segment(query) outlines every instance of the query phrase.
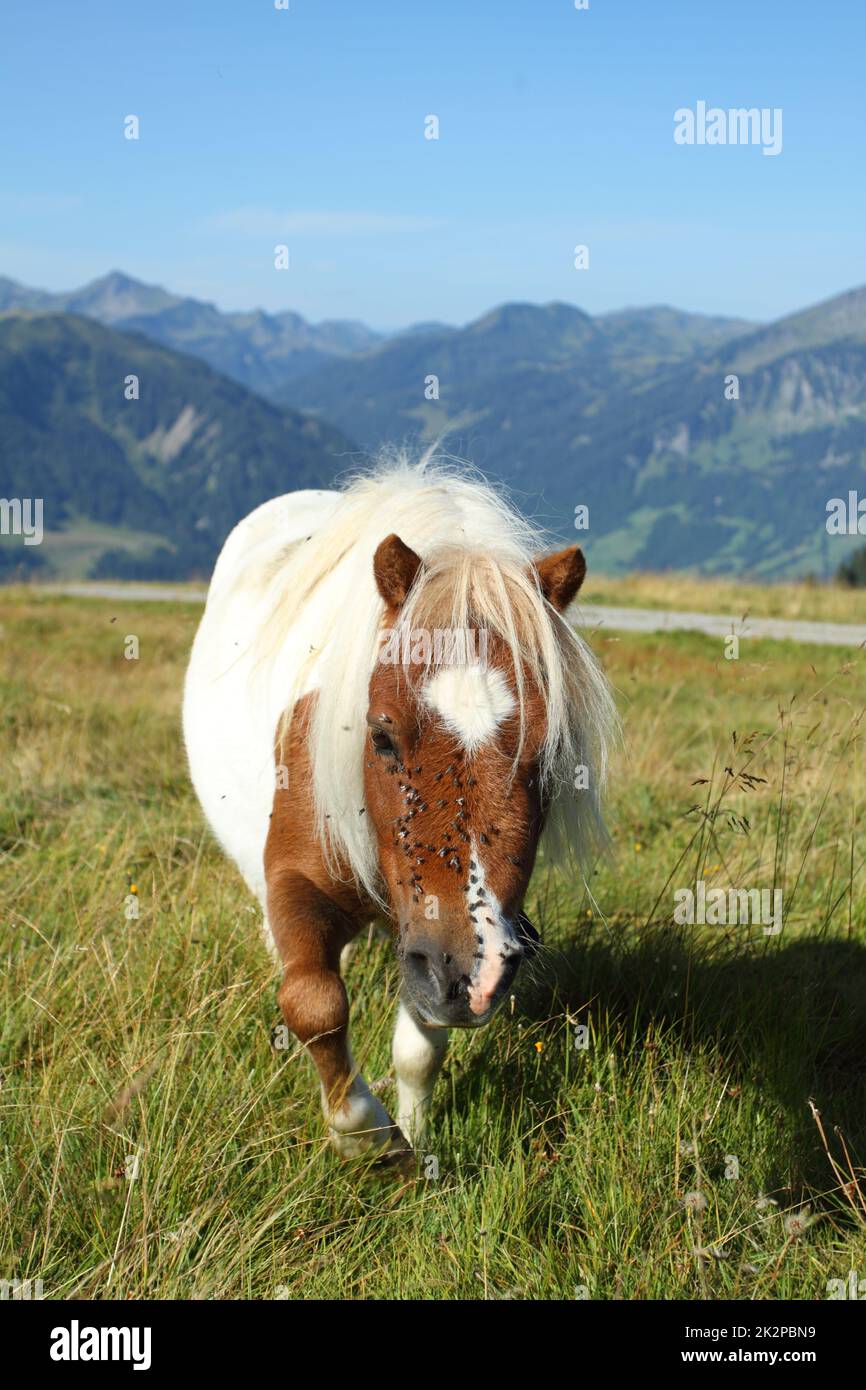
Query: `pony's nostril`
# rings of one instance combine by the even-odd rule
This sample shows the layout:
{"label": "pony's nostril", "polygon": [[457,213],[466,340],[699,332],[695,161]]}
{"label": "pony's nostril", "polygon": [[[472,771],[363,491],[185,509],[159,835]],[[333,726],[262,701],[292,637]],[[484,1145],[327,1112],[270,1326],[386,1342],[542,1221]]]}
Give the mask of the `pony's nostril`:
{"label": "pony's nostril", "polygon": [[441,985],[431,957],[423,950],[413,949],[406,953],[404,965],[405,973],[415,986],[419,990],[424,994],[437,996],[441,995]]}
{"label": "pony's nostril", "polygon": [[412,992],[422,1005],[451,1006],[459,1013],[469,996],[471,984],[470,975],[463,972],[463,962],[451,952],[443,950],[438,942],[417,939],[406,952],[403,959],[404,977]]}

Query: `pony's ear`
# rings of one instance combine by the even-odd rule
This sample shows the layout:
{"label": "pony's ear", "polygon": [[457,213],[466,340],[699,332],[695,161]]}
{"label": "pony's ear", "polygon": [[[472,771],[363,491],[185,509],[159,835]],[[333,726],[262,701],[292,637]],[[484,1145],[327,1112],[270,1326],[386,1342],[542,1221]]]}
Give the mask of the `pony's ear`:
{"label": "pony's ear", "polygon": [[399,608],[405,600],[422,563],[420,557],[393,532],[379,544],[374,555],[373,566],[375,580],[380,594],[389,605]]}
{"label": "pony's ear", "polygon": [[581,549],[576,545],[534,561],[534,565],[544,597],[560,612],[564,612],[579,590],[586,574],[586,563]]}

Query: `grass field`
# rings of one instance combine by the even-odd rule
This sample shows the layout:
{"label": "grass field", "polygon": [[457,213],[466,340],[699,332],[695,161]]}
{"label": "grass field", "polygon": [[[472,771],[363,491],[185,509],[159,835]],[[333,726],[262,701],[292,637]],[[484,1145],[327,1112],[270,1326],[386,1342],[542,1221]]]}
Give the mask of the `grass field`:
{"label": "grass field", "polygon": [[[862,846],[864,653],[742,640],[739,661],[724,660],[722,643],[697,635],[597,637],[597,646],[617,689],[626,732],[611,784],[612,855],[582,884],[538,866],[528,905],[546,940],[542,957],[495,1023],[476,1034],[454,1033],[417,1179],[344,1165],[326,1148],[311,1066],[298,1049],[274,1050],[275,978],[246,889],[207,833],[187,780],[179,731],[180,681],[200,607],[62,599],[0,591],[2,1034],[0,1049],[0,1278],[42,1279],[45,1297],[545,1299],[827,1298],[827,1280],[866,1275],[866,908]],[[349,966],[355,1050],[369,1078],[387,1078],[397,968],[387,939],[374,935]],[[725,887],[783,889],[784,929],[770,936],[758,925],[675,926],[673,892],[700,880]],[[125,635],[139,636],[140,659],[124,660]]]}
{"label": "grass field", "polygon": [[839,623],[862,624],[866,621],[866,588],[853,588],[837,583],[765,583],[707,578],[686,573],[637,573],[626,576],[597,575],[591,568],[581,595],[581,603],[730,614],[740,619],[744,616]]}

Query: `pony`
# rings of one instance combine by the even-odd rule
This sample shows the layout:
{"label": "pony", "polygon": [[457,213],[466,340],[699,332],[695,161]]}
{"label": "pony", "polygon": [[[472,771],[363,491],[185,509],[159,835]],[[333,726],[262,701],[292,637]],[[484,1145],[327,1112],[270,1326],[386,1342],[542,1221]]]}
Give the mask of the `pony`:
{"label": "pony", "polygon": [[[585,577],[586,562],[578,545],[545,553],[543,535],[486,481],[430,452],[415,462],[402,452],[387,454],[335,491],[300,490],[262,504],[234,528],[218,557],[184,683],[183,727],[192,781],[209,824],[263,908],[265,934],[283,969],[278,999],[283,1018],[316,1064],[328,1133],[339,1154],[399,1162],[419,1144],[451,1027],[479,1028],[490,1020],[539,938],[521,908],[543,831],[555,854],[582,854],[604,838],[601,799],[616,713],[609,685],[593,654],[564,616]],[[392,1049],[398,1102],[393,1120],[357,1069],[349,1042],[349,1003],[342,971],[353,939],[375,918],[384,918],[394,938],[401,980]]]}

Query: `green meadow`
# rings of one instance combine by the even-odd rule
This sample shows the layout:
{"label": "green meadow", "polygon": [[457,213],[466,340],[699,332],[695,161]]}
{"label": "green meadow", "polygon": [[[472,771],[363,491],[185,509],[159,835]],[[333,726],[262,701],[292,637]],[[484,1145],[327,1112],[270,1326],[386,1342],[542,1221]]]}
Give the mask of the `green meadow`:
{"label": "green meadow", "polygon": [[[225,1299],[827,1299],[829,1281],[866,1276],[866,889],[862,821],[864,652],[741,640],[739,660],[725,660],[723,642],[698,635],[599,634],[593,639],[617,692],[625,733],[611,773],[609,855],[581,875],[538,864],[527,905],[545,944],[490,1028],[454,1035],[416,1174],[342,1163],[325,1144],[313,1069],[299,1047],[274,1048],[277,974],[261,940],[258,908],[206,829],[187,778],[179,725],[181,681],[200,606],[57,598],[20,589],[0,591],[0,1279],[41,1279],[45,1297]],[[387,935],[373,929],[348,966],[355,1054],[387,1104],[398,969]],[[674,893],[697,884],[782,891],[781,930],[757,922],[677,924]],[[784,613],[810,614],[807,592],[785,604]],[[124,638],[138,636],[139,659],[124,659]]]}

